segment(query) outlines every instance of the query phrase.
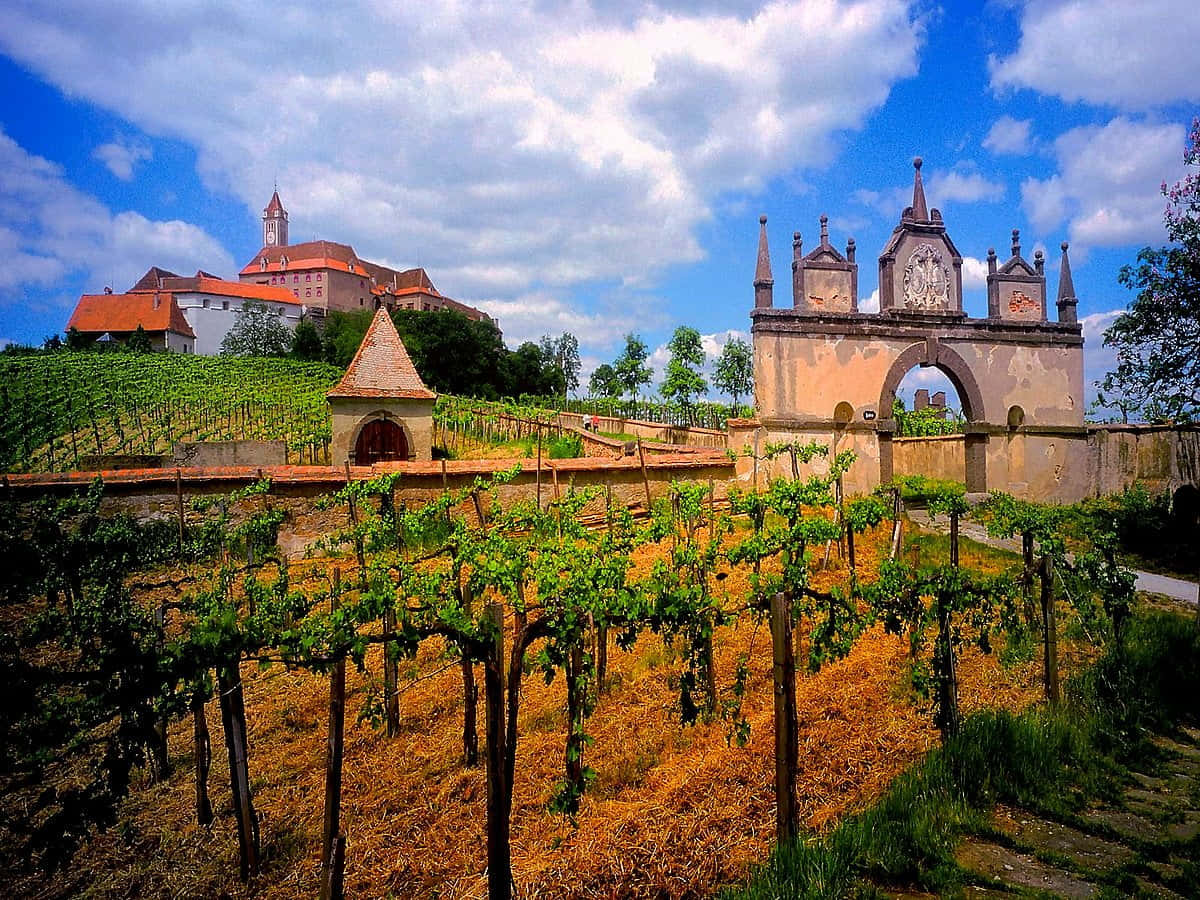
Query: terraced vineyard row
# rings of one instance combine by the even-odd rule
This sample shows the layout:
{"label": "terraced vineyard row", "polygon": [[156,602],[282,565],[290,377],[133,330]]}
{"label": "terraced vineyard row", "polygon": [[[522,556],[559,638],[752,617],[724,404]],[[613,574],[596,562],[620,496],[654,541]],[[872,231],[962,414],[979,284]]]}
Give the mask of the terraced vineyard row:
{"label": "terraced vineyard row", "polygon": [[0,471],[50,471],[76,468],[83,457],[95,454],[168,454],[176,441],[227,440],[285,440],[294,462],[325,462],[331,427],[324,395],[342,374],[335,366],[284,359],[203,357],[177,354],[107,354],[58,352],[44,355],[0,356]]}

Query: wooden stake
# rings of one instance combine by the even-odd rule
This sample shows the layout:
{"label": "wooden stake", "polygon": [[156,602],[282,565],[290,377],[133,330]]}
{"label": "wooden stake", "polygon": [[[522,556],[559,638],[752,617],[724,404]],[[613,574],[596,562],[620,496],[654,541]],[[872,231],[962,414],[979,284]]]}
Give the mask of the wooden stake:
{"label": "wooden stake", "polygon": [[1053,559],[1046,555],[1041,562],[1041,599],[1044,634],[1044,657],[1043,662],[1045,695],[1050,704],[1057,706],[1060,701],[1058,671],[1056,614],[1053,585],[1054,573]]}
{"label": "wooden stake", "polygon": [[213,814],[207,788],[208,777],[211,764],[211,742],[206,717],[205,708],[208,697],[196,690],[191,699],[191,708],[193,716],[193,725],[195,768],[195,786],[197,821],[200,826],[208,826],[213,820]]}
{"label": "wooden stake", "polygon": [[[341,881],[335,849],[339,839],[344,849],[344,840],[340,826],[340,806],[343,752],[345,692],[345,661],[342,657],[335,665],[330,677],[329,716],[327,745],[321,883],[320,900],[333,900],[335,883]],[[340,605],[340,571],[335,569],[334,589],[330,597],[330,612],[336,612]]]}
{"label": "wooden stake", "polygon": [[486,733],[487,752],[486,761],[488,900],[510,900],[512,893],[511,853],[509,839],[509,789],[507,774],[507,747],[513,736],[506,734],[505,703],[505,670],[503,609],[499,604],[491,603],[485,612],[494,630],[493,641],[485,661],[485,688],[487,712]]}
{"label": "wooden stake", "polygon": [[176,467],[175,480],[177,503],[178,529],[178,557],[182,560],[185,540],[185,524],[181,469]]}
{"label": "wooden stake", "polygon": [[651,494],[649,484],[643,444],[642,440],[639,436],[637,440],[641,472],[643,480],[646,498],[646,508],[648,515],[652,507]]}
{"label": "wooden stake", "polygon": [[792,840],[797,832],[796,801],[796,776],[795,765],[798,759],[795,700],[795,669],[792,638],[792,621],[789,597],[782,591],[772,595],[770,611],[773,663],[775,742],[775,783],[777,802],[777,843],[783,844]]}

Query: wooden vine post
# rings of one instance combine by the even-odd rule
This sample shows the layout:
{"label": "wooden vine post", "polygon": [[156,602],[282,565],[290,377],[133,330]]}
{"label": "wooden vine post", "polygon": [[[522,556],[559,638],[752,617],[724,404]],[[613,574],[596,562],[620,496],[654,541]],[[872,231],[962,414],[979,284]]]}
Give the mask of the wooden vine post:
{"label": "wooden vine post", "polygon": [[[340,807],[343,753],[345,695],[345,661],[342,657],[336,663],[330,676],[329,720],[327,746],[320,900],[341,900],[343,895],[344,838],[340,826]],[[333,574],[333,589],[330,596],[330,612],[336,612],[340,605],[340,571],[335,567]],[[343,848],[341,852],[337,852],[338,844]]]}
{"label": "wooden vine post", "polygon": [[643,444],[640,435],[637,442],[640,464],[646,499],[646,507],[647,513],[650,513],[652,506],[650,487],[648,481],[648,477]]}
{"label": "wooden vine post", "polygon": [[891,540],[889,559],[896,560],[900,550],[902,534],[902,519],[904,510],[901,489],[897,487],[892,487],[893,499],[893,529]]}
{"label": "wooden vine post", "polygon": [[243,882],[259,872],[260,843],[258,822],[252,799],[249,774],[243,685],[240,673],[240,660],[234,658],[218,671],[218,688],[230,769],[230,779],[234,813],[237,823],[240,853],[240,877]]}
{"label": "wooden vine post", "polygon": [[178,529],[178,556],[181,562],[183,557],[185,538],[185,520],[181,469],[176,467],[175,480],[177,507]]}
{"label": "wooden vine post", "polygon": [[1035,625],[1036,619],[1036,613],[1033,594],[1036,569],[1034,557],[1034,534],[1030,531],[1023,531],[1022,536],[1022,548],[1023,568],[1022,583],[1024,598],[1024,614],[1027,626],[1032,629]]}
{"label": "wooden vine post", "polygon": [[795,838],[798,828],[796,805],[796,772],[798,757],[795,688],[795,665],[793,647],[791,602],[786,592],[780,591],[772,595],[770,603],[770,620],[772,640],[775,741],[775,783],[777,803],[777,843],[782,844]]}
{"label": "wooden vine post", "polygon": [[193,717],[193,726],[195,769],[195,794],[197,821],[200,826],[207,826],[213,822],[213,814],[207,786],[211,762],[211,743],[205,711],[206,702],[208,698],[207,693],[197,689],[191,696],[191,709]]}
{"label": "wooden vine post", "polygon": [[486,617],[494,630],[485,661],[486,727],[486,763],[488,894],[489,900],[509,900],[512,892],[511,856],[509,840],[509,806],[511,799],[508,783],[507,748],[512,737],[506,734],[503,609],[499,604],[493,603],[486,608]]}
{"label": "wooden vine post", "polygon": [[1048,702],[1053,705],[1058,705],[1060,697],[1059,692],[1057,645],[1057,628],[1053,586],[1054,574],[1054,565],[1051,556],[1045,555],[1041,562],[1041,600],[1044,635],[1044,658],[1043,663],[1045,692]]}

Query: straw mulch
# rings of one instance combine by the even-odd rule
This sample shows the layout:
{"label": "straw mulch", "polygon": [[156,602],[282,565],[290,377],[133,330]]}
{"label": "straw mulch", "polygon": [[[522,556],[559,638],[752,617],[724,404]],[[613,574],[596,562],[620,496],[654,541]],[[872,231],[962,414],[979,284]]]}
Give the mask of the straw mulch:
{"label": "straw mulch", "polygon": [[[578,814],[578,827],[545,809],[563,769],[565,693],[561,676],[548,686],[536,672],[524,682],[512,830],[514,874],[523,898],[689,897],[710,895],[768,855],[774,836],[773,741],[769,630],[745,618],[717,635],[718,685],[730,685],[739,654],[751,652],[752,677],[742,710],[753,727],[747,747],[730,743],[724,721],[681,729],[672,682],[680,664],[656,635],[644,634],[630,652],[610,651],[611,684],[586,727],[595,740],[585,760],[599,773]],[[248,888],[237,882],[236,837],[229,807],[226,759],[217,705],[208,705],[214,757],[210,789],[219,820],[208,831],[194,825],[190,719],[173,726],[170,745],[177,772],[166,783],[138,789],[126,804],[122,825],[94,838],[77,859],[72,874],[21,884],[18,893],[29,896],[290,898],[317,895],[329,683],[312,674],[246,667],[250,765],[266,860],[265,873]],[[485,786],[483,767],[465,769],[461,762],[461,674],[429,641],[409,674],[424,674],[401,698],[402,734],[390,740],[367,724],[354,724],[372,680],[381,677],[378,653],[368,658],[367,673],[349,671],[342,822],[348,838],[346,882],[347,897],[486,897]],[[797,698],[801,729],[799,798],[804,825],[818,830],[868,803],[937,739],[927,715],[916,709],[905,685],[906,643],[875,628],[862,638],[848,658],[800,679]],[[967,654],[961,665],[964,710],[992,704],[1016,709],[1037,699],[1036,664],[1002,670],[994,658]],[[882,532],[861,547],[864,572],[875,565]],[[723,582],[732,602],[745,590],[744,575],[734,572]],[[839,580],[845,573],[831,572],[818,579]],[[649,565],[648,551],[641,551],[639,568]]]}

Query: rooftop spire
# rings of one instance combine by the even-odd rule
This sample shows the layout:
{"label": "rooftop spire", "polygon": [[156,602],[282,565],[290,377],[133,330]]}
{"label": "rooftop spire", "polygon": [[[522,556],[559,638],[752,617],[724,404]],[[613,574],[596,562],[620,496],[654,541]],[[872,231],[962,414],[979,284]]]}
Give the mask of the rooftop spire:
{"label": "rooftop spire", "polygon": [[820,216],[820,236],[821,246],[826,248],[830,246],[828,230],[828,216],[824,214]]}
{"label": "rooftop spire", "polygon": [[1059,321],[1066,323],[1077,323],[1076,309],[1078,301],[1075,295],[1068,254],[1068,243],[1064,241],[1061,245],[1062,254],[1059,283],[1056,303],[1059,313]]}
{"label": "rooftop spire", "polygon": [[914,220],[918,222],[929,222],[930,218],[924,191],[921,173],[922,158],[918,156],[913,159],[914,171],[913,201],[912,206]]}
{"label": "rooftop spire", "polygon": [[770,264],[767,233],[766,229],[767,215],[761,215],[759,219],[760,223],[760,230],[757,259],[754,282],[755,298],[755,307],[770,307],[773,303],[773,279]]}

